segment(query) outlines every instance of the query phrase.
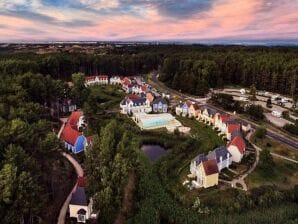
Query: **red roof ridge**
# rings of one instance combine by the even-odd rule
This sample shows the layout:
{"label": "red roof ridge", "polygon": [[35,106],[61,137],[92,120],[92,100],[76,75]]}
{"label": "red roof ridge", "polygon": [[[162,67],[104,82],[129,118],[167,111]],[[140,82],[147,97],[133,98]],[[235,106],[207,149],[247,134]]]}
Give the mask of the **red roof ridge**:
{"label": "red roof ridge", "polygon": [[209,160],[202,162],[203,167],[206,175],[210,175],[214,174],[219,173],[219,172],[216,160],[214,159],[210,160]]}
{"label": "red roof ridge", "polygon": [[227,145],[229,146],[234,145],[232,146],[236,146],[240,153],[243,154],[244,154],[246,146],[244,139],[240,136],[239,135],[237,136],[231,140],[231,142]]}

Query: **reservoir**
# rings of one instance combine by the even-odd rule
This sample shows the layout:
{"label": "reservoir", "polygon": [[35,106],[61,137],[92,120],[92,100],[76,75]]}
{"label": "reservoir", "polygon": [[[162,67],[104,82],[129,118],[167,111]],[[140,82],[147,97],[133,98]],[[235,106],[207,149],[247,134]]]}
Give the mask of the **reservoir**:
{"label": "reservoir", "polygon": [[150,160],[154,162],[155,161],[159,159],[161,157],[166,154],[166,150],[162,146],[153,144],[143,144],[141,148],[145,154],[149,157]]}

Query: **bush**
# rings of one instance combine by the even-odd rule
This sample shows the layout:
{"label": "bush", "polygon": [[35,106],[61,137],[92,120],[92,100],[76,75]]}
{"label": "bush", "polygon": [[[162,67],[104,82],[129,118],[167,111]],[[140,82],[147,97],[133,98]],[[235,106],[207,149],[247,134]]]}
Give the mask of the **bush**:
{"label": "bush", "polygon": [[265,127],[260,126],[260,127],[257,128],[255,132],[255,136],[260,139],[263,139],[265,136],[267,132],[267,131]]}
{"label": "bush", "polygon": [[289,132],[295,135],[298,135],[298,124],[297,119],[295,123],[296,124],[287,124],[282,128]]}
{"label": "bush", "polygon": [[258,120],[263,120],[264,118],[264,111],[262,107],[263,106],[257,105],[250,105],[247,109],[247,113],[254,119],[260,121]]}

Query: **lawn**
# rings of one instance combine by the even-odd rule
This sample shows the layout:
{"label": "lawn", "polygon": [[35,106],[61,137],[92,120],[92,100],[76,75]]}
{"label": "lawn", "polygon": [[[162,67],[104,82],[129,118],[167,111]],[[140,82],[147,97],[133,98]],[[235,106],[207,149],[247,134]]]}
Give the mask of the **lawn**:
{"label": "lawn", "polygon": [[249,188],[251,189],[252,188],[261,186],[266,185],[274,185],[281,189],[289,189],[294,187],[292,186],[298,185],[298,164],[281,159],[273,157],[275,164],[274,168],[273,166],[272,168],[271,175],[263,175],[262,170],[257,167],[255,171],[246,179],[246,183],[247,183]]}
{"label": "lawn", "polygon": [[118,109],[121,101],[125,96],[126,95],[122,89],[117,85],[97,85],[91,87],[91,96],[93,96],[97,98],[100,103],[101,104],[98,104],[99,107],[105,110]]}
{"label": "lawn", "polygon": [[272,152],[295,160],[298,160],[298,151],[291,147],[281,143],[277,141],[272,138],[268,137],[264,137],[263,139],[259,139],[254,136],[252,136],[251,141],[261,148],[263,149],[267,148],[268,149]]}

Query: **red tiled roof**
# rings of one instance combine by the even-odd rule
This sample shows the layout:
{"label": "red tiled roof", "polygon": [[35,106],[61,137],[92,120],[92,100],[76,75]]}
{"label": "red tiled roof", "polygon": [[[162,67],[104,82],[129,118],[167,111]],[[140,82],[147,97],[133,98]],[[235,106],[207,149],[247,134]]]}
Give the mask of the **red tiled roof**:
{"label": "red tiled roof", "polygon": [[63,130],[60,138],[66,142],[72,145],[75,145],[77,139],[81,134],[80,132],[75,129],[73,129],[69,123],[67,123],[64,128]]}
{"label": "red tiled roof", "polygon": [[79,119],[82,115],[82,112],[80,111],[76,111],[72,112],[68,119],[67,123],[74,129],[77,129],[77,125],[79,121]]}
{"label": "red tiled roof", "polygon": [[232,140],[229,144],[228,146],[232,146],[230,145],[236,146],[241,154],[244,154],[246,146],[245,142],[241,136],[236,136],[236,137],[232,139]]}
{"label": "red tiled roof", "polygon": [[88,76],[84,78],[86,79],[84,80],[89,81],[94,81],[96,77],[97,76]]}
{"label": "red tiled roof", "polygon": [[193,107],[195,110],[199,110],[200,107],[199,106],[196,102],[194,105],[193,103]]}
{"label": "red tiled roof", "polygon": [[131,100],[135,99],[139,99],[140,97],[137,95],[132,94],[128,94],[127,97],[127,98]]}
{"label": "red tiled roof", "polygon": [[101,79],[108,79],[108,76],[106,75],[99,75],[98,78]]}
{"label": "red tiled roof", "polygon": [[224,123],[228,121],[230,118],[231,117],[227,114],[220,114],[219,117],[220,115],[220,120]]}
{"label": "red tiled roof", "polygon": [[216,160],[214,158],[213,160],[209,160],[202,162],[202,163],[206,176],[214,174],[219,173],[219,172]]}
{"label": "red tiled roof", "polygon": [[228,133],[231,133],[235,131],[240,130],[240,125],[238,124],[228,124]]}
{"label": "red tiled roof", "polygon": [[143,85],[141,88],[141,89],[144,93],[147,89],[147,87]]}

